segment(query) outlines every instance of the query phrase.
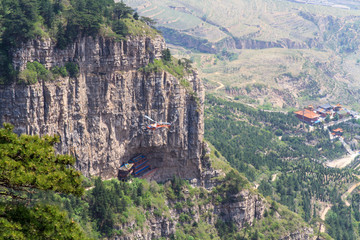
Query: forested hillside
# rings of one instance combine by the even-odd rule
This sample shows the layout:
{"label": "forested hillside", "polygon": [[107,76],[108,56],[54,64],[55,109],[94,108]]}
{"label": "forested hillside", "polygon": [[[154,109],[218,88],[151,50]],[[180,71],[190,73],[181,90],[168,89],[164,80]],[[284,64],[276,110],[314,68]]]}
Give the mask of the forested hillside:
{"label": "forested hillside", "polygon": [[[343,157],[347,153],[339,140],[329,140],[329,133],[321,125],[310,127],[296,119],[292,112],[286,113],[284,109],[302,102],[341,97],[356,105],[358,83],[346,74],[345,66],[354,66],[360,62],[354,59],[360,43],[356,33],[359,29],[359,18],[347,18],[347,12],[326,10],[336,17],[319,16],[320,7],[296,9],[299,5],[285,1],[261,0],[225,1],[230,4],[211,12],[202,8],[208,1],[191,1],[196,7],[175,0],[165,7],[157,1],[153,9],[150,1],[132,1],[141,5],[137,10],[148,16],[166,16],[160,23],[164,32],[179,40],[187,34],[186,47],[210,53],[190,53],[182,48],[172,47],[179,56],[191,56],[195,65],[200,66],[207,88],[215,94],[207,94],[205,106],[205,142],[202,138],[202,101],[196,94],[203,87],[185,79],[185,74],[192,73],[196,81],[196,72],[190,70],[192,63],[187,59],[174,60],[169,49],[158,47],[158,59],[131,69],[136,77],[125,84],[123,73],[116,71],[117,77],[106,79],[101,71],[93,81],[104,85],[75,85],[73,99],[75,108],[82,110],[73,115],[85,123],[74,125],[80,136],[64,136],[74,142],[86,135],[84,126],[89,125],[88,118],[82,114],[99,103],[89,101],[80,106],[78,92],[79,88],[86,89],[83,94],[112,106],[111,110],[92,121],[119,114],[121,101],[103,101],[103,96],[128,95],[124,102],[137,95],[123,92],[133,86],[135,91],[156,88],[158,83],[164,85],[164,95],[153,93],[160,101],[153,104],[153,113],[162,111],[160,104],[166,105],[175,112],[185,108],[169,129],[156,129],[151,132],[142,129],[120,132],[136,122],[130,119],[122,125],[114,118],[105,119],[98,127],[100,133],[109,122],[117,122],[103,138],[92,137],[97,145],[101,140],[108,141],[111,151],[117,151],[112,144],[115,138],[130,142],[138,135],[146,135],[129,155],[144,149],[149,153],[154,149],[153,145],[146,146],[150,137],[161,143],[157,137],[163,134],[165,140],[154,150],[159,170],[181,175],[180,170],[194,170],[198,175],[187,180],[174,176],[160,183],[132,177],[127,181],[112,180],[104,181],[99,177],[84,178],[74,167],[75,157],[56,154],[54,147],[64,140],[56,136],[16,135],[12,125],[6,124],[0,130],[0,239],[175,239],[188,240],[219,239],[301,239],[309,237],[347,240],[360,238],[360,196],[356,190],[360,174],[355,163],[344,169],[328,168],[325,162]],[[64,64],[48,69],[38,61],[29,61],[21,72],[12,66],[13,50],[34,39],[49,39],[56,45],[54,52],[66,49],[76,38],[103,36],[118,43],[130,35],[154,36],[159,33],[152,27],[156,22],[147,17],[140,17],[138,13],[123,3],[110,0],[1,0],[0,5],[0,87],[5,88],[16,81],[17,87],[39,85],[46,94],[45,82],[69,76],[68,83],[78,82],[79,66],[75,61],[64,60]],[[345,136],[354,142],[360,133],[358,120],[330,127],[330,129],[341,127],[346,130]],[[29,90],[28,94],[34,99],[44,97],[44,104],[39,106],[47,111],[51,100],[65,98],[57,81],[53,87],[59,96],[52,98],[45,94],[33,97],[35,91]],[[178,102],[167,102],[165,87],[175,92],[182,88],[184,99],[175,94],[174,98],[185,105],[178,107]],[[101,162],[94,161],[93,168],[106,163],[115,173],[122,162],[110,162],[107,154]],[[239,22],[230,17],[222,19],[222,15],[238,14],[237,9],[242,9],[241,19],[254,22]],[[191,151],[191,147],[196,148],[196,159],[180,159]],[[108,91],[108,81],[122,82]],[[123,118],[136,112],[137,101]],[[150,74],[166,70],[162,79]],[[152,76],[139,84],[140,74]],[[196,169],[186,169],[188,160],[193,162]],[[180,143],[169,151],[171,140]],[[271,111],[275,106],[284,108],[281,112]],[[205,41],[195,36],[197,32],[202,32]],[[25,112],[36,116],[37,110],[31,109]],[[188,133],[196,135],[191,138],[180,138]],[[141,62],[129,52],[130,60]],[[162,149],[169,150],[166,155],[160,157]],[[166,15],[167,7],[171,9],[173,16]],[[100,88],[91,95],[88,89]],[[177,32],[168,28],[175,23]],[[279,95],[283,104],[276,105]],[[140,46],[148,51],[146,43]],[[72,115],[70,111],[59,115]],[[177,120],[186,127],[176,125]],[[190,20],[182,18],[189,14]]]}
{"label": "forested hillside", "polygon": [[82,228],[75,222],[68,217],[67,213],[52,204],[41,204],[38,198],[33,198],[31,194],[40,191],[51,191],[66,194],[72,194],[78,197],[83,194],[82,181],[81,173],[75,170],[72,166],[75,162],[74,158],[68,155],[55,155],[53,146],[59,141],[59,138],[47,136],[42,137],[25,135],[19,136],[12,132],[13,128],[10,124],[6,124],[0,130],[0,239],[57,239],[61,236],[67,239],[85,239],[86,235]]}
{"label": "forested hillside", "polygon": [[[257,216],[252,228],[249,223],[239,230],[235,222],[229,221],[226,211],[240,200],[244,210],[248,214],[248,201],[259,193],[252,189],[246,178],[233,169],[222,159],[214,156],[218,153],[210,152],[209,161],[228,167],[215,179],[216,185],[210,189],[192,186],[188,181],[175,177],[163,184],[140,179],[132,179],[128,182],[121,182],[117,180],[103,181],[99,178],[85,179],[70,166],[74,163],[74,158],[66,155],[55,155],[53,147],[59,138],[22,135],[18,138],[10,124],[0,130],[0,188],[1,192],[0,203],[0,239],[103,239],[144,237],[149,236],[153,239],[252,239],[278,238],[294,232],[301,232],[309,227],[299,216],[291,212],[285,207],[270,200],[266,203],[264,216]],[[257,205],[264,204],[260,198]],[[221,215],[216,211],[224,211]]]}
{"label": "forested hillside", "polygon": [[257,182],[259,191],[265,196],[269,196],[280,203],[288,206],[290,210],[300,214],[306,222],[314,224],[319,221],[321,206],[325,203],[332,204],[333,208],[326,221],[329,234],[336,239],[358,239],[357,226],[352,214],[358,212],[356,207],[352,213],[351,208],[347,207],[340,197],[349,184],[357,180],[358,171],[349,169],[324,168],[322,162],[340,157],[346,153],[340,142],[330,142],[327,132],[320,127],[310,131],[307,125],[302,124],[292,113],[287,114],[260,110],[239,103],[226,101],[208,94],[206,103],[205,136],[228,161],[235,168],[246,175],[249,180]]}
{"label": "forested hillside", "polygon": [[55,0],[4,0],[0,2],[0,84],[13,82],[17,75],[16,69],[13,69],[11,55],[13,50],[29,40],[37,38],[51,38],[55,40],[59,49],[64,49],[79,36],[95,36],[99,34],[116,39],[122,39],[129,34],[142,34],[151,36],[157,32],[147,26],[154,22],[147,17],[141,17],[132,9],[122,2],[115,3],[113,0],[73,0],[69,1]]}

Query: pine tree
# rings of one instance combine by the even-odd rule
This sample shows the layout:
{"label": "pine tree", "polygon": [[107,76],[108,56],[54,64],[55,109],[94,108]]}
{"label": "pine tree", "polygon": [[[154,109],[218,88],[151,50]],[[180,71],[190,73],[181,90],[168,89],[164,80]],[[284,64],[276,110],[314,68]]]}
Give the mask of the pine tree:
{"label": "pine tree", "polygon": [[70,193],[80,196],[84,190],[81,186],[82,181],[81,177],[81,173],[70,167],[67,167],[75,163],[75,159],[71,156],[67,155],[56,155],[53,145],[59,141],[59,137],[44,136],[44,137],[24,135],[19,136],[13,133],[13,126],[9,124],[4,124],[4,128],[0,129],[0,183],[1,195],[16,198],[21,198],[21,192],[28,192],[35,189],[48,190],[69,194]]}
{"label": "pine tree", "polygon": [[171,53],[168,47],[167,49],[163,50],[162,53],[162,59],[165,61],[171,61]]}
{"label": "pine tree", "polygon": [[68,215],[54,206],[39,204],[37,203],[31,207],[27,206],[33,199],[29,197],[28,193],[33,193],[39,190],[50,190],[61,193],[72,194],[79,196],[85,191],[81,186],[82,181],[80,173],[70,166],[76,161],[73,157],[66,155],[56,155],[53,145],[59,141],[59,137],[44,136],[44,137],[24,135],[19,136],[13,132],[13,126],[9,124],[4,124],[4,128],[0,129],[0,239],[59,239],[59,235],[63,239],[86,239],[85,235],[77,223],[69,219]]}

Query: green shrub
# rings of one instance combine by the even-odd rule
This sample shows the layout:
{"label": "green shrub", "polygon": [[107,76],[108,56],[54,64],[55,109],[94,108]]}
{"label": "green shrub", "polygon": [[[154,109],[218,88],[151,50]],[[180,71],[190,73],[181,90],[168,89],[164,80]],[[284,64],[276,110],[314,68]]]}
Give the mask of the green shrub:
{"label": "green shrub", "polygon": [[129,30],[126,24],[123,20],[117,20],[115,21],[114,21],[112,25],[112,29],[115,33],[124,37],[125,36],[128,34]]}
{"label": "green shrub", "polygon": [[77,77],[79,72],[79,68],[77,64],[72,62],[67,62],[65,65],[66,70],[71,78],[73,78]]}
{"label": "green shrub", "polygon": [[181,213],[179,217],[179,221],[182,222],[189,222],[191,220],[190,216],[184,213]]}
{"label": "green shrub", "polygon": [[189,81],[185,79],[181,79],[180,81],[180,85],[184,87],[185,88],[189,88],[190,86],[190,82]]}
{"label": "green shrub", "polygon": [[275,135],[278,136],[282,136],[283,135],[283,131],[280,129],[278,129],[275,131]]}
{"label": "green shrub", "polygon": [[67,77],[69,75],[66,69],[66,67],[62,66],[64,67],[55,66],[51,68],[51,72],[55,75],[60,75],[62,77]]}
{"label": "green shrub", "polygon": [[26,69],[20,72],[18,78],[18,82],[21,83],[30,84],[34,84],[38,82],[40,80],[48,81],[53,79],[53,77],[50,71],[45,68],[42,64],[36,61],[32,62],[28,62],[26,66]]}
{"label": "green shrub", "polygon": [[51,72],[45,68],[45,66],[40,63],[36,61],[32,62],[28,62],[26,68],[27,69],[32,70],[30,71],[35,71],[37,75],[37,79],[40,80],[45,80],[43,81],[51,80],[52,78]]}
{"label": "green shrub", "polygon": [[141,227],[142,228],[144,223],[146,219],[144,214],[140,213],[137,213],[135,216],[136,221],[137,225]]}
{"label": "green shrub", "polygon": [[183,208],[183,204],[181,202],[177,202],[174,207],[174,208],[178,210],[182,210]]}
{"label": "green shrub", "polygon": [[21,71],[18,77],[18,81],[19,83],[30,84],[34,84],[38,82],[37,75],[38,74],[34,71],[28,69],[24,69],[26,70]]}
{"label": "green shrub", "polygon": [[158,209],[154,209],[154,212],[153,212],[155,216],[160,217],[162,216],[162,211]]}
{"label": "green shrub", "polygon": [[243,176],[238,173],[237,171],[232,170],[228,173],[227,173],[223,183],[221,185],[217,186],[217,189],[219,193],[223,198],[222,202],[225,203],[235,201],[239,201],[234,196],[242,190],[245,189],[243,188],[249,185],[249,184],[248,180]]}

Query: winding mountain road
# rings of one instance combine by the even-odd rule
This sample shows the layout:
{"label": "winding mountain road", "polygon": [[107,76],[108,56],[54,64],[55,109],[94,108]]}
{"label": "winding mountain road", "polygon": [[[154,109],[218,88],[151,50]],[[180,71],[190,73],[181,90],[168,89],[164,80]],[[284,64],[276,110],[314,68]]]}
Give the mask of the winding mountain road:
{"label": "winding mountain road", "polygon": [[326,203],[325,208],[323,208],[320,212],[320,220],[321,218],[324,222],[325,220],[325,219],[327,212],[331,209],[332,205],[331,204],[327,204]]}
{"label": "winding mountain road", "polygon": [[350,187],[341,197],[341,198],[344,202],[346,206],[350,206],[350,204],[347,200],[346,198],[359,186],[360,186],[360,182],[359,182],[355,184]]}

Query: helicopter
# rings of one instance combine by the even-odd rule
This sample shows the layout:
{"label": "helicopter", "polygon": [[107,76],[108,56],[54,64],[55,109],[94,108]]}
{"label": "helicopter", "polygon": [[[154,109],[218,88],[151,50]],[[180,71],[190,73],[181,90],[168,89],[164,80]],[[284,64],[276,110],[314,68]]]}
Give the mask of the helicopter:
{"label": "helicopter", "polygon": [[168,128],[168,130],[171,126],[171,123],[165,122],[158,122],[149,117],[150,116],[145,115],[145,119],[146,118],[151,121],[155,123],[153,123],[148,125],[147,126],[146,128],[150,130],[155,130],[159,128]]}

